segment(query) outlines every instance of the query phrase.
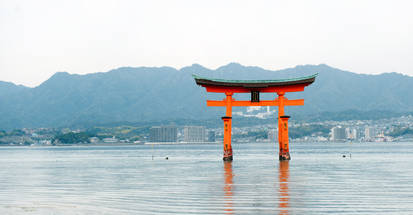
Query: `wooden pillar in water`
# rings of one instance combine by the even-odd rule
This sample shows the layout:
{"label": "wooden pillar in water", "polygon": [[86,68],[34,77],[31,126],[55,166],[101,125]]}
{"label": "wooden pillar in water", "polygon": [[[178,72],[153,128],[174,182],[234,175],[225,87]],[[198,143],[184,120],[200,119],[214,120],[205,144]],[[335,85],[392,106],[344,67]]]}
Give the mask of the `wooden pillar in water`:
{"label": "wooden pillar in water", "polygon": [[288,126],[288,121],[290,117],[291,116],[287,116],[283,115],[285,116],[280,116],[281,125],[282,126],[278,129],[282,131],[281,138],[282,139],[279,139],[280,150],[279,153],[279,160],[289,160],[291,159],[289,151],[289,145]]}
{"label": "wooden pillar in water", "polygon": [[223,160],[226,161],[231,161],[233,160],[233,156],[231,143],[232,123],[232,97],[233,93],[226,93],[226,101],[225,99],[226,105],[226,116],[222,117],[222,119],[224,122],[224,139],[223,143],[224,149]]}
{"label": "wooden pillar in water", "polygon": [[290,160],[291,158],[289,152],[289,147],[288,126],[288,120],[290,117],[284,115],[284,105],[285,101],[284,92],[278,92],[279,109],[278,114],[278,130],[279,150],[279,160]]}

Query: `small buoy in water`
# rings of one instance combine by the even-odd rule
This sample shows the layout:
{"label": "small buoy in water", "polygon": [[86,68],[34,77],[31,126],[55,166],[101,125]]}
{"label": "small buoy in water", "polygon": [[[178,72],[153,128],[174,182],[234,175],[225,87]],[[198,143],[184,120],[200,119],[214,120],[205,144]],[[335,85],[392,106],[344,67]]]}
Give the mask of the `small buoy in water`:
{"label": "small buoy in water", "polygon": [[167,157],[164,159],[168,160],[170,158]]}

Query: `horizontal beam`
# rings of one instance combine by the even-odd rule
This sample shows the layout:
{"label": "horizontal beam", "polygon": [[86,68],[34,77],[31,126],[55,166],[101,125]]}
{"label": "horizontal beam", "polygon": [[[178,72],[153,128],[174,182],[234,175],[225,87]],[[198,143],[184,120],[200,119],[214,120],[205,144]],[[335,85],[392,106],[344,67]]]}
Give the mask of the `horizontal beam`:
{"label": "horizontal beam", "polygon": [[[231,106],[279,106],[279,100],[277,99],[275,100],[263,100],[259,102],[243,101],[237,101],[235,100],[231,101]],[[304,105],[304,99],[302,99],[292,100],[284,99],[284,106],[299,106]],[[207,100],[207,106],[226,106],[227,102],[224,100],[220,101],[214,100]]]}

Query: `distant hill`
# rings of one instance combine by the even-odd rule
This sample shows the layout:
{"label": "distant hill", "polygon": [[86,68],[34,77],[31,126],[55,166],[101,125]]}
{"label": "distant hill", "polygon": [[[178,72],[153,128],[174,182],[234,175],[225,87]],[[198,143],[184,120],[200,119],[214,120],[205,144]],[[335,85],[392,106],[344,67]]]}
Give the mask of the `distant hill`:
{"label": "distant hill", "polygon": [[[287,94],[287,98],[305,98],[305,106],[299,107],[287,107],[287,113],[301,115],[315,115],[325,112],[336,112],[352,110],[363,111],[413,112],[413,77],[395,73],[389,73],[378,75],[363,75],[344,71],[324,65],[307,65],[276,71],[265,70],[259,67],[249,67],[235,63],[231,63],[215,70],[211,70],[196,64],[179,70],[169,67],[126,67],[115,69],[105,73],[98,73],[83,75],[74,75],[60,71],[36,88],[30,88],[0,81],[0,129],[8,129],[26,127],[54,127],[92,125],[119,122],[144,122],[168,120],[200,120],[220,117],[225,113],[223,108],[206,108],[206,98],[222,98],[222,95],[207,95],[204,89],[196,85],[190,74],[197,74],[201,76],[232,79],[275,79],[310,75],[316,73],[320,73],[314,84],[306,88],[305,92]],[[275,98],[275,95],[267,95],[263,98]],[[243,96],[248,99],[248,94]]]}

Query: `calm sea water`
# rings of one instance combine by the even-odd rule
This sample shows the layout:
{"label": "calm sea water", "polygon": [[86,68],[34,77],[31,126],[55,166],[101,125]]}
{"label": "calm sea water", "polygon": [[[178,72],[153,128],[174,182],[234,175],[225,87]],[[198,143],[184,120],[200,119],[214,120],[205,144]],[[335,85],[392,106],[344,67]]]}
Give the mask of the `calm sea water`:
{"label": "calm sea water", "polygon": [[29,147],[0,147],[0,214],[413,214],[413,143],[291,143],[292,160],[288,162],[279,162],[275,143],[262,143],[238,144],[234,143],[234,162],[225,164],[222,160],[222,145],[169,145],[109,146]]}

